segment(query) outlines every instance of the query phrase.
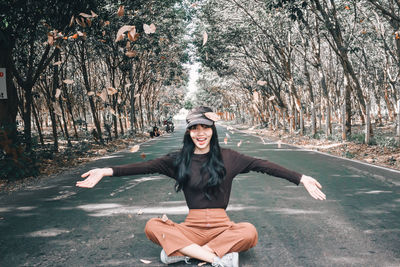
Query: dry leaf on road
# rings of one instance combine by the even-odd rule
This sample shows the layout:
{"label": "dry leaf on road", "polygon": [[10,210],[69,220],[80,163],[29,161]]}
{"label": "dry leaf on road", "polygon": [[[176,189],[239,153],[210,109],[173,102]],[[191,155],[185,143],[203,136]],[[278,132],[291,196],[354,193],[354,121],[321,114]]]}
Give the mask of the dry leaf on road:
{"label": "dry leaf on road", "polygon": [[169,219],[168,218],[166,214],[163,214],[161,218],[162,221],[165,222]]}
{"label": "dry leaf on road", "polygon": [[138,151],[140,148],[140,146],[138,145],[133,146],[130,150],[130,152],[134,153]]}

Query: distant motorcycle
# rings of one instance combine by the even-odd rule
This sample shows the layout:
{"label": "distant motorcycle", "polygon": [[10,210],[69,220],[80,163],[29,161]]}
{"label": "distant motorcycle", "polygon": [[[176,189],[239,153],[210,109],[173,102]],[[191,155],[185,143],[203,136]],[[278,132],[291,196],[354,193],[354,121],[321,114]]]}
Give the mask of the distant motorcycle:
{"label": "distant motorcycle", "polygon": [[166,125],[166,132],[169,133],[175,132],[174,131],[174,126],[173,122],[166,120],[165,122],[164,120],[164,125]]}

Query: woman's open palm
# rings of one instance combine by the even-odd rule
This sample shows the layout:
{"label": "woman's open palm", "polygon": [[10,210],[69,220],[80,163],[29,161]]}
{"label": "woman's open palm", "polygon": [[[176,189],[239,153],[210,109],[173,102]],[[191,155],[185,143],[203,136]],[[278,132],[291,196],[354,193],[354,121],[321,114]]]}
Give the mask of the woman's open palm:
{"label": "woman's open palm", "polygon": [[86,179],[82,181],[78,181],[76,184],[76,186],[86,188],[93,188],[106,174],[106,170],[104,169],[93,169],[81,175],[82,178],[88,177]]}
{"label": "woman's open palm", "polygon": [[310,195],[314,198],[320,200],[324,200],[326,199],[326,195],[320,190],[322,187],[320,183],[315,179],[309,176],[303,175],[300,181],[304,186]]}

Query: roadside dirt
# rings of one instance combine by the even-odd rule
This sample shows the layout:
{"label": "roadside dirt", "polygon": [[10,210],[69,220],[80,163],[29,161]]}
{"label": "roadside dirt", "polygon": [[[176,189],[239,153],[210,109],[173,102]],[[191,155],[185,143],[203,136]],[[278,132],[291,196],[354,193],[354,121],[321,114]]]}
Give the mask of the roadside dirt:
{"label": "roadside dirt", "polygon": [[[142,143],[151,138],[148,134],[138,134],[131,138],[128,138],[113,140],[104,145],[100,145],[91,140],[84,143],[84,145],[88,148],[82,149],[82,142],[80,147],[77,142],[72,141],[73,145],[73,148],[68,148],[66,141],[60,140],[60,148],[58,153],[51,153],[51,156],[47,158],[39,158],[38,161],[40,175],[36,177],[29,177],[14,181],[0,180],[0,191],[10,192],[18,190],[28,185],[30,185],[45,177],[56,174],[63,171],[87,162],[93,161],[108,154],[133,147],[134,145]],[[38,153],[39,157],[41,155],[39,151]]]}
{"label": "roadside dirt", "polygon": [[[323,152],[341,157],[349,158],[366,162],[375,165],[400,170],[400,147],[391,145],[381,144],[367,145],[359,142],[359,140],[351,141],[330,140],[323,137],[319,139],[315,139],[308,136],[301,136],[297,134],[290,135],[290,134],[281,130],[277,131],[270,129],[253,127],[246,125],[237,125],[236,128],[242,131],[264,137],[273,141],[281,141],[282,143],[291,144],[304,148]],[[393,136],[393,127],[383,127],[375,129],[375,134],[380,137],[385,136]],[[353,132],[357,132],[357,128],[355,128]]]}

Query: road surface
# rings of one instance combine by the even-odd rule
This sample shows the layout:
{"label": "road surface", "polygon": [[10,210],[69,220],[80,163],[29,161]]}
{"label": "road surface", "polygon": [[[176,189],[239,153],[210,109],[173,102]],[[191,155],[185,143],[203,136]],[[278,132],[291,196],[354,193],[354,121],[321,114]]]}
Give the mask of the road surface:
{"label": "road surface", "polygon": [[[240,266],[400,266],[400,172],[368,165],[286,145],[280,147],[275,143],[235,131],[228,131],[223,127],[218,127],[221,145],[252,156],[264,158],[314,177],[320,181],[327,196],[327,201],[317,201],[311,198],[302,186],[298,187],[285,180],[254,172],[235,177],[228,213],[233,221],[249,221],[255,225],[259,234],[259,243],[255,248],[240,254]],[[141,153],[145,153],[148,160],[178,149],[181,145],[184,127],[178,125],[176,132],[153,139],[141,145],[139,152],[122,151],[48,178],[17,192],[0,194],[0,266],[163,266],[159,260],[160,248],[146,239],[143,228],[149,218],[166,214],[174,221],[183,221],[187,210],[182,193],[174,193],[174,180],[160,175],[142,175],[126,177],[106,177],[93,189],[76,188],[75,183],[81,174],[89,169],[142,161]],[[228,144],[222,143],[227,132],[230,136]],[[140,259],[149,260],[150,264],[141,263]],[[192,261],[192,266],[197,266],[198,261]],[[190,266],[185,264],[176,264],[172,266]]]}

